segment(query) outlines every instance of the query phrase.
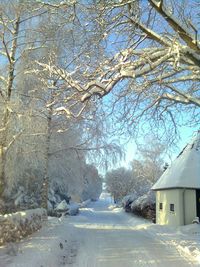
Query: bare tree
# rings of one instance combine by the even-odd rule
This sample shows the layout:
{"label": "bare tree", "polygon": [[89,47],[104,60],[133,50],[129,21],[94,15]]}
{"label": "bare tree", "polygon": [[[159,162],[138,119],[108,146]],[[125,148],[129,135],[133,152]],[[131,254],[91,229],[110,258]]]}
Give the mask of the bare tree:
{"label": "bare tree", "polygon": [[108,192],[110,192],[114,199],[114,201],[119,201],[126,195],[134,190],[134,188],[135,180],[131,171],[132,170],[127,170],[126,168],[120,167],[122,168],[114,169],[106,173],[105,177],[106,185]]}
{"label": "bare tree", "polygon": [[138,145],[137,156],[131,163],[133,173],[135,177],[139,180],[147,180],[153,183],[160,177],[163,171],[164,161],[163,156],[166,149],[166,146],[152,137],[150,137],[145,141],[143,145]]}

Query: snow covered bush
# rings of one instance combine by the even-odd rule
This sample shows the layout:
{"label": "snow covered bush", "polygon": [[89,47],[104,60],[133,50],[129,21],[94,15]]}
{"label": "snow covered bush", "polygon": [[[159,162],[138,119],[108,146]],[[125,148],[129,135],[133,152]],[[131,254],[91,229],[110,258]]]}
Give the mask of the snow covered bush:
{"label": "snow covered bush", "polygon": [[69,193],[65,187],[63,183],[63,188],[61,187],[62,183],[57,184],[55,180],[53,184],[52,182],[50,185],[48,197],[48,210],[54,209],[60,202],[64,200],[65,200],[68,204],[71,198],[69,195]]}
{"label": "snow covered bush", "polygon": [[131,204],[138,198],[138,194],[136,192],[129,195],[126,195],[122,200],[122,205],[126,212],[127,210],[127,212],[131,211]]}
{"label": "snow covered bush", "polygon": [[35,209],[31,210],[28,210],[20,212],[18,212],[10,214],[0,215],[0,245],[1,245],[7,242],[15,242],[21,239],[26,236],[27,236],[41,228],[43,220],[47,218],[46,210],[44,209]]}
{"label": "snow covered bush", "polygon": [[81,206],[81,204],[72,202],[70,203],[68,203],[64,200],[62,201],[57,205],[55,209],[48,210],[48,216],[57,217],[65,216],[67,215],[74,216],[78,214],[79,213],[79,209]]}
{"label": "snow covered bush", "polygon": [[136,194],[129,195],[123,198],[122,202],[124,209],[128,212],[132,212],[138,215],[148,219],[155,219],[156,205],[155,193],[151,190],[150,190],[145,194],[143,195],[138,197],[138,195]]}
{"label": "snow covered bush", "polygon": [[69,207],[66,201],[64,200],[60,203],[59,203],[55,209],[56,210],[61,212],[65,212],[69,210]]}

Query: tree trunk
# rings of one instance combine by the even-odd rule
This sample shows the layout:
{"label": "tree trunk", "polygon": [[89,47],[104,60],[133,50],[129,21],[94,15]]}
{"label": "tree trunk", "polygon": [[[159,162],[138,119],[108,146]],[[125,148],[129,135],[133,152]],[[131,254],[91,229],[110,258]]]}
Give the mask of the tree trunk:
{"label": "tree trunk", "polygon": [[8,148],[7,145],[7,141],[8,127],[10,115],[9,106],[10,101],[12,93],[14,78],[15,60],[17,48],[17,40],[19,31],[20,17],[18,17],[15,22],[14,25],[13,30],[13,39],[10,51],[10,54],[7,50],[7,55],[9,63],[8,71],[7,84],[6,95],[4,100],[5,102],[5,109],[2,120],[2,126],[1,124],[2,129],[0,141],[0,198],[3,202],[5,188],[6,186],[6,171],[5,173],[6,165],[6,157]]}
{"label": "tree trunk", "polygon": [[43,181],[42,188],[42,200],[41,207],[47,209],[48,207],[48,198],[49,180],[49,158],[50,144],[51,132],[51,128],[52,112],[49,111],[49,114],[47,120],[48,120],[47,125],[47,137],[46,141],[45,156],[45,168]]}
{"label": "tree trunk", "polygon": [[9,119],[9,112],[7,108],[6,107],[3,117],[2,127],[3,129],[0,144],[0,196],[1,200],[3,198],[3,194],[5,189],[6,182],[5,171],[6,164],[7,140],[7,132],[8,128],[7,126]]}
{"label": "tree trunk", "polygon": [[[49,108],[48,107],[47,124],[46,140],[45,155],[45,166],[43,182],[42,187],[42,191],[41,195],[42,199],[41,206],[46,209],[48,208],[48,199],[49,181],[49,167],[50,149],[51,131],[52,116],[53,110],[51,104]],[[53,101],[53,94],[51,90],[51,96],[50,103],[54,102]]]}

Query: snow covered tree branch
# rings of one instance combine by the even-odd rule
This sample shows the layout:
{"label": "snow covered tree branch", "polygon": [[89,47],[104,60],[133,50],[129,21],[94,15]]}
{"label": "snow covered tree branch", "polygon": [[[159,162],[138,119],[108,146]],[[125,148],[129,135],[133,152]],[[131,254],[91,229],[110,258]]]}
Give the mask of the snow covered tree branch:
{"label": "snow covered tree branch", "polygon": [[[181,114],[179,117],[176,111],[186,112],[192,108],[192,118],[187,120],[189,125],[195,124],[199,122],[199,105],[200,57],[199,42],[197,38],[198,27],[197,18],[198,15],[192,7],[196,3],[193,1],[187,1],[188,8],[190,8],[190,14],[180,14],[181,10],[181,2],[175,10],[175,1],[159,1],[149,0],[149,5],[140,1],[122,1],[121,4],[110,3],[106,6],[101,2],[95,7],[91,5],[86,7],[91,11],[96,20],[100,24],[94,25],[88,20],[88,32],[91,32],[92,27],[99,30],[102,34],[98,37],[99,47],[99,51],[103,49],[104,53],[102,57],[95,61],[90,58],[90,62],[86,65],[84,61],[77,60],[78,65],[73,70],[65,68],[61,65],[51,66],[51,71],[58,75],[60,80],[70,86],[77,98],[77,102],[85,103],[84,109],[89,104],[90,100],[95,102],[97,106],[100,104],[102,108],[106,106],[107,112],[111,115],[111,108],[104,104],[108,101],[102,98],[111,100],[110,107],[113,106],[112,111],[117,112],[117,107],[123,106],[124,113],[119,116],[115,113],[113,116],[118,119],[122,118],[131,132],[130,127],[139,127],[139,122],[150,122],[151,128],[156,129],[162,123],[165,132],[170,131],[172,137],[176,133],[176,129],[170,126],[181,122]],[[164,26],[162,28],[157,25],[159,24]],[[86,56],[90,57],[89,52]],[[192,16],[193,22],[190,21]],[[97,11],[101,10],[101,14]]]}

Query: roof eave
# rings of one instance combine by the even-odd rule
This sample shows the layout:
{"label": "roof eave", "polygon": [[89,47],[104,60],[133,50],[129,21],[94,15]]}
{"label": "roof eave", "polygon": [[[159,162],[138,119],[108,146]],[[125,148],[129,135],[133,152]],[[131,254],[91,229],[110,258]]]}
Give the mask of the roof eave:
{"label": "roof eave", "polygon": [[179,186],[177,187],[172,187],[158,188],[151,188],[151,190],[156,191],[166,190],[177,189],[189,189],[196,190],[200,189],[200,187],[187,187],[181,186],[183,187]]}

